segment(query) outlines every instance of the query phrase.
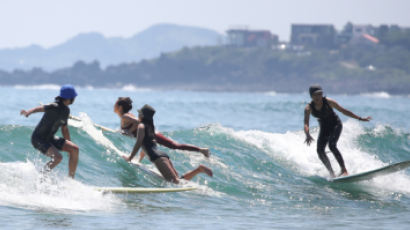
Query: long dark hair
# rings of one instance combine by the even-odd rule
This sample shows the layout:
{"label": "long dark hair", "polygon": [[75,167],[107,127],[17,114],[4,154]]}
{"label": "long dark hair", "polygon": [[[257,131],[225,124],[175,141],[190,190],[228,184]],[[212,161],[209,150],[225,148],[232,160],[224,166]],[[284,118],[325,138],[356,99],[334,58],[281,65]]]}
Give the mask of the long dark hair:
{"label": "long dark hair", "polygon": [[116,100],[116,105],[122,107],[124,113],[128,113],[132,108],[132,100],[128,97],[119,97],[117,101]]}
{"label": "long dark hair", "polygon": [[155,137],[155,128],[154,124],[153,119],[155,113],[155,109],[149,105],[147,104],[146,104],[139,110],[138,111],[141,116],[142,114],[142,118],[141,122],[145,125],[145,135],[150,139],[154,139]]}
{"label": "long dark hair", "polygon": [[149,138],[150,139],[155,139],[155,128],[153,119],[149,119],[143,118],[141,122],[144,124],[145,128],[145,136]]}

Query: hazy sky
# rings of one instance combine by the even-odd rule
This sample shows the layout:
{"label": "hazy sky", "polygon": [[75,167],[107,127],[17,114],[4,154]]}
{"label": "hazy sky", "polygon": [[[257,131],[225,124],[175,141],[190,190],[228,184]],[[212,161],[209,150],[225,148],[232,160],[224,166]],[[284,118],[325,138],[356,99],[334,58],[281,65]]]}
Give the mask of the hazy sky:
{"label": "hazy sky", "polygon": [[279,1],[273,0],[144,0],[7,0],[0,0],[0,48],[26,46],[32,44],[36,44],[47,47],[59,44],[76,35],[83,32],[99,32],[109,37],[116,36],[129,37],[155,24],[162,23],[172,23],[184,25],[198,26],[216,30],[222,33],[229,28],[235,26],[247,26],[251,29],[267,29],[280,36],[280,40],[289,40],[291,23],[327,23],[334,24],[338,30],[348,21],[359,24],[371,24],[378,25],[384,23],[410,27],[410,0],[283,0]]}

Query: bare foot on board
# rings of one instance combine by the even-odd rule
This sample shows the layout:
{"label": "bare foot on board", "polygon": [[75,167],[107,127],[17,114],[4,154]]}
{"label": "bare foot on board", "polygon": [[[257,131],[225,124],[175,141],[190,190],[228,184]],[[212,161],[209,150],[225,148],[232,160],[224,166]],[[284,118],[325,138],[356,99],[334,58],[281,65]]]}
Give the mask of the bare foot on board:
{"label": "bare foot on board", "polygon": [[344,176],[348,176],[349,175],[347,171],[342,171],[339,175],[339,177]]}

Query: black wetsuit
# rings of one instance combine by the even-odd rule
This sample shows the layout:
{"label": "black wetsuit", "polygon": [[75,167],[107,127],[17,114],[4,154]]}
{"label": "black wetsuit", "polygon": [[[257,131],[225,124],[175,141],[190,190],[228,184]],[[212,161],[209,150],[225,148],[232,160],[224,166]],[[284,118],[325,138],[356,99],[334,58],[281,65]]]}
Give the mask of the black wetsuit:
{"label": "black wetsuit", "polygon": [[145,129],[145,134],[142,145],[151,162],[155,162],[158,158],[163,157],[165,157],[169,159],[169,156],[165,153],[161,151],[157,148],[157,145],[155,140],[155,136],[149,135],[147,126]]}
{"label": "black wetsuit", "polygon": [[39,150],[43,153],[46,153],[49,148],[53,146],[60,150],[62,149],[65,142],[64,138],[54,136],[57,131],[61,126],[66,125],[70,112],[69,108],[60,101],[58,100],[55,102],[44,106],[44,114],[41,120],[35,129],[32,135],[31,140],[34,147]]}
{"label": "black wetsuit", "polygon": [[342,129],[342,123],[337,115],[329,104],[327,99],[323,96],[323,105],[321,110],[316,110],[313,100],[309,105],[310,105],[312,115],[317,118],[320,125],[320,130],[317,142],[317,152],[319,157],[329,171],[333,173],[329,160],[325,152],[325,148],[327,143],[329,144],[329,148],[334,155],[342,169],[345,169],[344,160],[337,147],[337,142],[340,136]]}

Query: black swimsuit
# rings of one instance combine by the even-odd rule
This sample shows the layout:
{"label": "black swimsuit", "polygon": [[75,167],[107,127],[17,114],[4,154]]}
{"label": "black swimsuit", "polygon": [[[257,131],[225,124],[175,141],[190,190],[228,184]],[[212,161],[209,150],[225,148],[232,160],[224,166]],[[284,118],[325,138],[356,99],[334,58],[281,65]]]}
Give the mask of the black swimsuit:
{"label": "black swimsuit", "polygon": [[39,150],[43,153],[46,153],[51,146],[55,146],[57,149],[61,150],[65,142],[64,138],[54,136],[57,131],[61,126],[66,125],[70,112],[69,108],[60,101],[55,102],[44,106],[45,111],[43,116],[41,120],[36,127],[31,137],[31,141],[34,147]]}
{"label": "black swimsuit", "polygon": [[328,170],[333,172],[331,168],[330,164],[325,152],[325,148],[327,143],[329,143],[329,148],[334,155],[338,162],[341,168],[344,169],[345,167],[343,158],[339,151],[337,147],[337,143],[341,133],[342,129],[342,123],[337,115],[329,104],[327,99],[323,96],[323,104],[321,110],[317,110],[314,105],[313,101],[309,104],[311,109],[312,115],[318,119],[320,126],[320,130],[317,142],[317,150],[319,157],[328,169]]}
{"label": "black swimsuit", "polygon": [[322,110],[317,110],[314,105],[313,101],[309,104],[312,112],[312,115],[318,119],[321,128],[324,127],[331,127],[335,125],[337,125],[337,123],[341,123],[339,118],[332,108],[329,104],[327,99],[325,98],[327,97],[323,97],[323,105],[321,109]]}

